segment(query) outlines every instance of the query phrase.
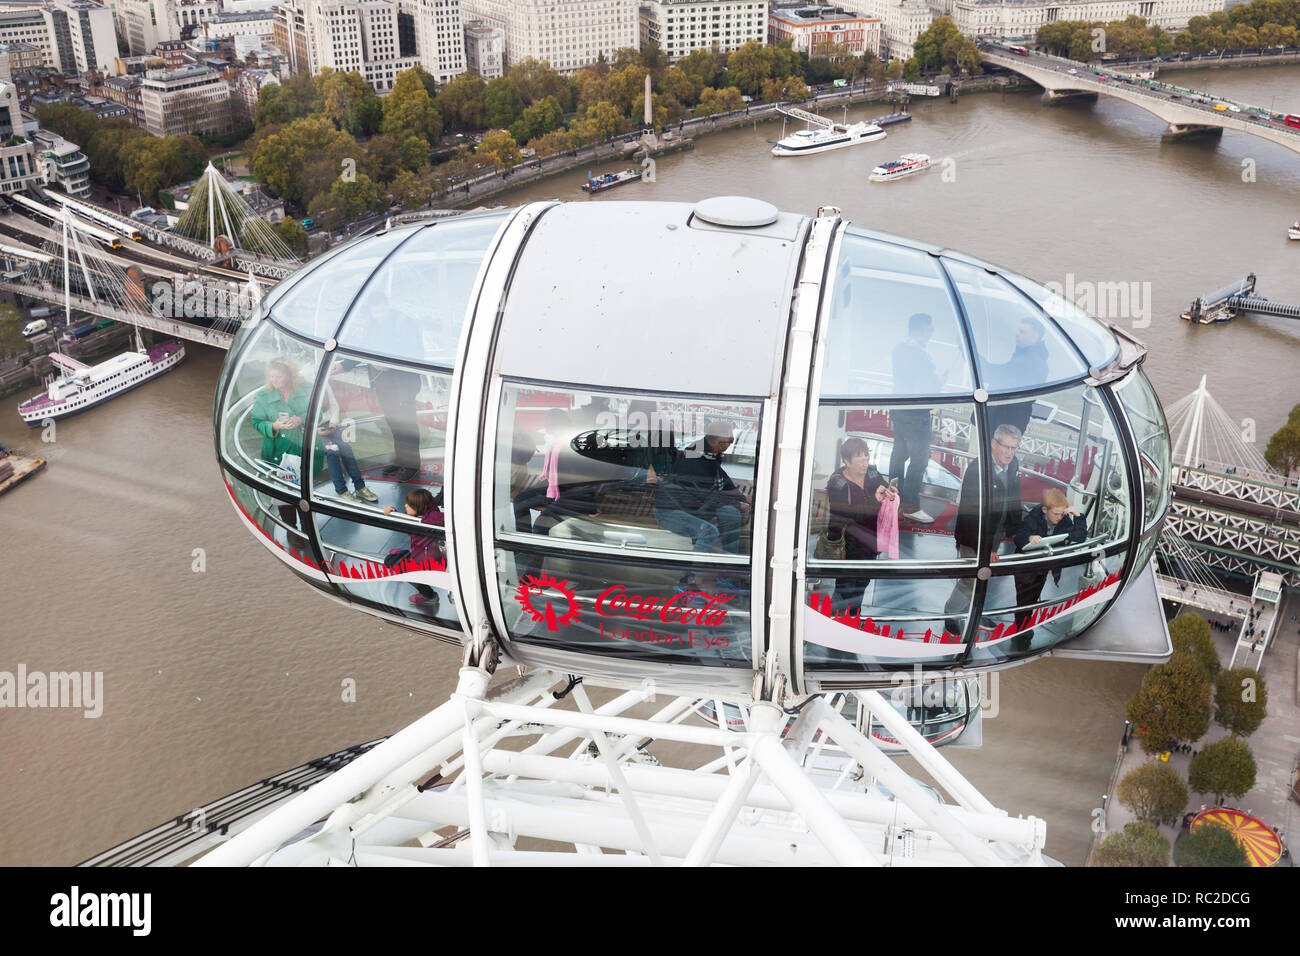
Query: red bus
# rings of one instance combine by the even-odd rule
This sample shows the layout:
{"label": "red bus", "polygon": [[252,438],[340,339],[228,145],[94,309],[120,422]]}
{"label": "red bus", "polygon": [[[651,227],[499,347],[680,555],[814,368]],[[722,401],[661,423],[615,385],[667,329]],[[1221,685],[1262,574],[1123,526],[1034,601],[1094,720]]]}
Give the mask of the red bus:
{"label": "red bus", "polygon": [[1008,45],[1007,49],[1011,52],[1015,54],[1028,57],[1029,52],[1025,47],[1016,45]]}
{"label": "red bus", "polygon": [[1284,117],[1285,125],[1296,128],[1300,128],[1300,115],[1289,114]]}

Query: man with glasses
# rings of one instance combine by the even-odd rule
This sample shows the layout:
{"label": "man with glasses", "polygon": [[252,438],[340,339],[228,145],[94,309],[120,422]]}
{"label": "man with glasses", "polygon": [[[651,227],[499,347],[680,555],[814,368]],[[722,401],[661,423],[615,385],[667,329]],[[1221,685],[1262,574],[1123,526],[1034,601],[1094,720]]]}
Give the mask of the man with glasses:
{"label": "man with glasses", "polygon": [[[1013,537],[1020,528],[1024,515],[1018,461],[1015,456],[1021,441],[1021,430],[1011,425],[1004,424],[997,427],[989,446],[990,468],[990,496],[983,511],[987,533],[991,528],[991,550],[988,555],[989,565],[999,562],[998,547],[1005,538]],[[962,485],[954,537],[961,558],[968,560],[979,554],[980,517],[980,482],[979,469],[973,461],[967,468]],[[957,580],[945,609],[945,630],[960,635],[962,628],[958,615],[969,609],[974,578],[964,577]]]}

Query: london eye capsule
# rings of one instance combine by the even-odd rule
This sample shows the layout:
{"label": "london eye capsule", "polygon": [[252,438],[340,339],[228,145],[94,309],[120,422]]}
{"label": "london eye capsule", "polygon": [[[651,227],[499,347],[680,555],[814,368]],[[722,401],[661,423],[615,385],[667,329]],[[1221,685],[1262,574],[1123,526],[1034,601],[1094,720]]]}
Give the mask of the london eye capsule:
{"label": "london eye capsule", "polygon": [[1169,500],[1170,447],[1162,411],[1140,368],[1144,348],[1028,279],[962,254],[858,227],[827,208],[808,218],[751,199],[723,196],[693,205],[650,202],[542,203],[396,228],[342,245],[283,281],[235,338],[216,397],[216,444],[225,483],[243,524],[301,580],[343,602],[439,639],[492,649],[501,660],[626,683],[750,693],[758,679],[804,693],[886,685],[897,670],[970,673],[1016,664],[1077,638],[1113,606],[1149,563]]}

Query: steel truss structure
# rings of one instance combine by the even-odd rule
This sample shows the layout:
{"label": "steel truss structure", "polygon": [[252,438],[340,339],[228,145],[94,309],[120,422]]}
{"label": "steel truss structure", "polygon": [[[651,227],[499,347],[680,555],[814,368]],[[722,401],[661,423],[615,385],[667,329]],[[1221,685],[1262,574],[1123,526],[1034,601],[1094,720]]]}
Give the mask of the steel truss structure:
{"label": "steel truss structure", "polygon": [[[739,731],[683,722],[695,710],[695,698],[681,697],[659,707],[652,685],[624,692],[595,707],[580,682],[547,669],[523,674],[487,690],[491,675],[479,667],[465,666],[456,692],[447,702],[213,850],[198,865],[505,865],[634,866],[669,864],[922,866],[927,865],[1044,865],[1045,822],[1032,817],[1012,817],[992,805],[877,692],[857,692],[858,704],[889,731],[953,802],[942,802],[933,790],[909,776],[820,696],[803,698],[789,711],[768,700],[749,704],[747,724]],[[663,744],[693,768],[666,767],[648,751]]]}
{"label": "steel truss structure", "polygon": [[1239,500],[1246,501],[1283,511],[1300,513],[1300,488],[1287,487],[1236,474],[1229,475],[1195,468],[1181,467],[1175,470],[1174,483],[1184,487]]}

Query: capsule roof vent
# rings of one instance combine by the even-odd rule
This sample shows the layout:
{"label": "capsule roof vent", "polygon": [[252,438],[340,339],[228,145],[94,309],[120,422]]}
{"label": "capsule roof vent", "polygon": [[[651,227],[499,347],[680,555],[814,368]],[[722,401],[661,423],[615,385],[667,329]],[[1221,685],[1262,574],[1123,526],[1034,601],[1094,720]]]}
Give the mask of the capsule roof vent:
{"label": "capsule roof vent", "polygon": [[777,207],[764,201],[750,197],[736,196],[719,196],[702,200],[694,206],[694,215],[704,221],[714,225],[730,227],[751,228],[769,225],[777,221],[779,214]]}

